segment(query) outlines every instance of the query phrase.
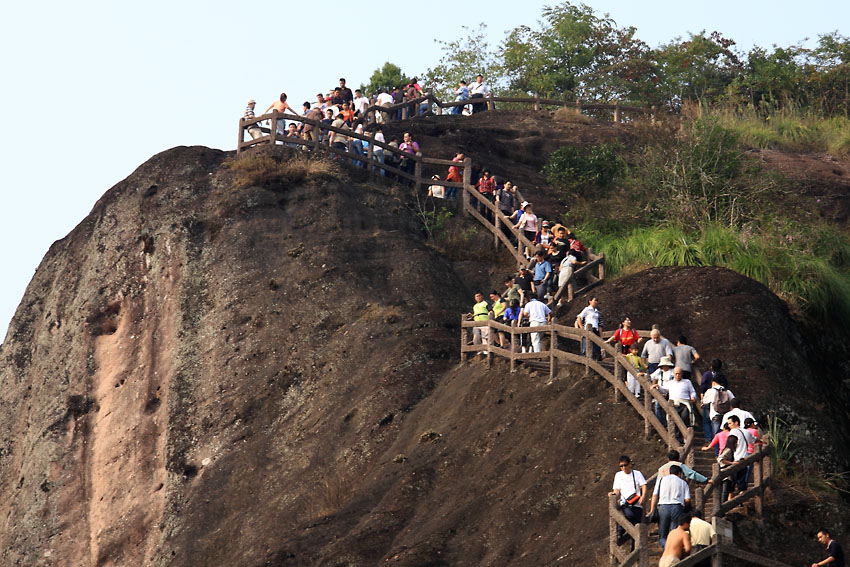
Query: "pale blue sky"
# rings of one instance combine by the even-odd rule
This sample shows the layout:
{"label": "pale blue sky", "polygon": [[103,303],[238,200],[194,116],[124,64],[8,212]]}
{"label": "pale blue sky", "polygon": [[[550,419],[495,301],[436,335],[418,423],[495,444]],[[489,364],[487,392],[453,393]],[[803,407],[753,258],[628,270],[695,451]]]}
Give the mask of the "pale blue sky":
{"label": "pale blue sky", "polygon": [[[369,8],[374,3],[330,1],[237,3],[220,1],[150,0],[140,3],[82,0],[71,2],[34,0],[27,2],[6,2],[0,12],[0,109],[4,131],[0,153],[5,202],[0,209],[0,260],[4,269],[0,287],[0,337],[11,318],[37,265],[52,242],[63,237],[86,216],[98,197],[154,154],[177,145],[203,145],[228,150],[234,148],[237,122],[248,98],[256,98],[260,111],[285,90],[293,107],[334,86],[342,75],[352,87],[366,81],[373,70],[389,59],[409,74],[421,74],[442,56],[435,39],[450,40],[462,35],[464,23],[472,27],[485,20],[495,46],[507,30],[521,24],[535,25],[543,6],[554,2],[491,0],[475,10],[459,9],[460,2],[444,0],[385,4],[383,10],[398,10],[392,18]],[[636,26],[639,38],[654,46],[690,32],[717,30],[738,42],[740,47],[786,45],[836,30],[849,34],[850,3],[824,0],[805,2],[680,2],[607,0],[587,3],[601,13],[609,13],[620,26]]]}

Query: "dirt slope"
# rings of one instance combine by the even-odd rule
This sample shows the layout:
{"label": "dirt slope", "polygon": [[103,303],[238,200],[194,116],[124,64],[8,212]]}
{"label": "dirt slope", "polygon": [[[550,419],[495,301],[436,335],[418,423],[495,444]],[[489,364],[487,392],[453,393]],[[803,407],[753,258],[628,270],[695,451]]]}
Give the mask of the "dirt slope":
{"label": "dirt slope", "polygon": [[[569,370],[554,382],[522,372],[510,376],[503,364],[488,372],[480,362],[457,368],[458,314],[469,307],[470,265],[457,277],[451,263],[426,246],[404,191],[339,179],[234,190],[223,152],[202,148],[177,148],[157,155],[105,195],[71,235],[53,245],[33,278],[0,351],[0,487],[6,497],[0,507],[2,564],[98,566],[139,565],[532,565],[605,563],[605,497],[620,453],[630,453],[648,476],[661,461],[661,446],[634,435],[641,423],[597,380]],[[793,326],[778,300],[733,277],[724,280],[668,273],[668,280],[688,283],[658,296],[609,283],[612,295],[639,308],[631,317],[674,326],[659,315],[672,298],[704,319],[686,321],[686,327],[736,314],[740,328],[754,328],[766,319],[783,332],[765,341],[763,334],[694,335],[694,343],[717,351],[726,338],[756,357],[737,362],[748,375],[771,347],[783,353],[796,347]],[[615,300],[604,298],[602,308],[616,314]]]}

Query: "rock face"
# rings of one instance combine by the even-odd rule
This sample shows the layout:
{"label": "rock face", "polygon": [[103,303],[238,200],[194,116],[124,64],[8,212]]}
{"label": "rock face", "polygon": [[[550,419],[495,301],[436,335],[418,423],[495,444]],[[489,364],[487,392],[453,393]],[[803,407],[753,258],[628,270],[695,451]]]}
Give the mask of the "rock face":
{"label": "rock face", "polygon": [[[51,246],[28,289],[0,351],[0,545],[3,565],[121,566],[408,565],[542,565],[604,562],[608,519],[605,504],[619,454],[630,454],[648,477],[664,461],[659,443],[642,439],[642,424],[599,380],[569,367],[554,381],[497,363],[490,371],[479,361],[458,368],[459,313],[470,308],[469,289],[444,258],[424,244],[415,210],[402,190],[325,178],[316,183],[279,180],[236,191],[225,153],[204,148],[177,148],[157,155],[108,192],[72,234]],[[738,312],[741,325],[752,325],[769,315],[772,329],[791,325],[776,297],[749,295],[743,277],[722,285],[694,276],[674,302],[692,303],[699,316],[688,325]],[[782,351],[795,336],[732,333],[713,338],[712,348],[728,340],[765,358],[762,344]],[[640,309],[628,312],[653,323],[671,295],[642,295]],[[638,297],[614,282],[613,295],[634,303]],[[694,333],[694,343],[712,338]]]}

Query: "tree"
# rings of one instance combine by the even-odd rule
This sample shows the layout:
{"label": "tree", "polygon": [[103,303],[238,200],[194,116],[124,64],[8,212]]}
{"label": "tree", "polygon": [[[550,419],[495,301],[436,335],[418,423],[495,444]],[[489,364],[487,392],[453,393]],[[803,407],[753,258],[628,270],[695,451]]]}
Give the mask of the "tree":
{"label": "tree", "polygon": [[666,94],[667,104],[675,110],[686,100],[710,103],[719,101],[738,74],[743,70],[740,59],[732,48],[735,44],[733,40],[725,38],[717,31],[712,32],[708,38],[703,31],[696,35],[691,34],[689,40],[683,41],[678,38],[672,42],[657,49],[654,53],[659,80],[659,89]]}
{"label": "tree", "polygon": [[460,79],[472,84],[478,74],[482,74],[490,89],[499,88],[501,81],[501,67],[496,54],[490,47],[486,39],[486,24],[480,23],[477,29],[473,30],[465,26],[462,27],[467,33],[463,38],[449,42],[435,40],[441,47],[444,53],[437,66],[426,71],[425,76],[425,84],[432,89],[435,95],[441,98],[453,100],[454,89],[458,86]]}
{"label": "tree", "polygon": [[367,85],[361,85],[361,91],[365,93],[374,93],[382,89],[389,91],[394,87],[402,87],[410,83],[410,79],[404,74],[398,66],[389,62],[385,62],[383,66],[373,72]]}
{"label": "tree", "polygon": [[504,67],[512,92],[531,95],[556,96],[560,98],[577,96],[583,98],[605,100],[630,96],[637,83],[642,83],[651,73],[648,46],[634,37],[635,27],[619,28],[607,14],[599,18],[588,5],[565,2],[557,6],[546,6],[543,11],[544,19],[537,30],[524,26],[517,27],[508,34],[503,47]]}

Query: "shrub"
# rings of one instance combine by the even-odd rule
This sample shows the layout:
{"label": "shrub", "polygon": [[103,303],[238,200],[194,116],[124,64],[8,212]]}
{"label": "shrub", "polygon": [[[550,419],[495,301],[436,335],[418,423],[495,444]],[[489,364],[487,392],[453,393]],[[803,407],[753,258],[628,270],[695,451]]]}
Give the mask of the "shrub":
{"label": "shrub", "polygon": [[550,155],[549,162],[543,169],[549,183],[565,192],[578,189],[604,189],[610,187],[616,179],[625,172],[625,161],[617,154],[615,146],[608,144],[602,144],[588,148],[580,148],[572,146],[561,147]]}

